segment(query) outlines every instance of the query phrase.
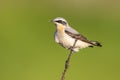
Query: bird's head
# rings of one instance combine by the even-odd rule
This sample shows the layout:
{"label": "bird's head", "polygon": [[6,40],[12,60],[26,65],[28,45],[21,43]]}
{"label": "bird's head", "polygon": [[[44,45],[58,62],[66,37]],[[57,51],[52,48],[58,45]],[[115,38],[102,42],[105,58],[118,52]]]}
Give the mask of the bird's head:
{"label": "bird's head", "polygon": [[53,18],[52,22],[57,25],[61,25],[66,26],[68,25],[67,21],[63,18],[62,17],[58,17],[54,19]]}

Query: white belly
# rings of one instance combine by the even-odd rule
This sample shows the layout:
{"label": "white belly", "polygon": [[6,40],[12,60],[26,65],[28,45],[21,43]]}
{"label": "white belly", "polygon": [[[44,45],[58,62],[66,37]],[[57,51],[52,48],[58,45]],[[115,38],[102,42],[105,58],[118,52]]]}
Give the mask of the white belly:
{"label": "white belly", "polygon": [[[57,43],[63,44],[62,45],[62,46],[68,49],[68,48],[72,47],[75,41],[75,39],[70,36],[66,34],[62,35],[57,33],[55,36],[56,39],[55,39]],[[89,46],[90,44],[87,43],[79,40],[78,39],[73,50],[76,52],[80,50],[78,49],[81,49]]]}
{"label": "white belly", "polygon": [[61,44],[66,48],[71,48],[69,47],[73,46],[75,40],[69,36],[65,34],[63,35],[62,35],[58,33],[55,35],[59,42]]}

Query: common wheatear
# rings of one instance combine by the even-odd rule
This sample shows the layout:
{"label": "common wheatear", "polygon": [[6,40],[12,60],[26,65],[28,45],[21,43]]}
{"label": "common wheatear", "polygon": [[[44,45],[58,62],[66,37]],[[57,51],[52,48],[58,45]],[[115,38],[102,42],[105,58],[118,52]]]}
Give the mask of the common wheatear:
{"label": "common wheatear", "polygon": [[56,31],[54,35],[55,41],[56,42],[60,44],[62,46],[67,49],[71,49],[71,47],[72,47],[76,39],[77,41],[73,49],[72,49],[74,52],[78,52],[79,50],[80,49],[88,47],[98,46],[101,47],[102,46],[99,42],[95,41],[90,41],[85,37],[78,32],[76,30],[69,26],[68,22],[63,18],[59,17],[56,18],[51,21],[54,22],[55,26],[56,24]]}

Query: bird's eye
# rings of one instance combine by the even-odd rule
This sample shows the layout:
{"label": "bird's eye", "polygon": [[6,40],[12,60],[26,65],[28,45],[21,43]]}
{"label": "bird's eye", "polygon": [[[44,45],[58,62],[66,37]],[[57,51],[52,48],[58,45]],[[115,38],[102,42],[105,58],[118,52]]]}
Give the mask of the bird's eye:
{"label": "bird's eye", "polygon": [[61,20],[57,20],[59,21],[55,21],[64,25],[66,24],[66,22]]}

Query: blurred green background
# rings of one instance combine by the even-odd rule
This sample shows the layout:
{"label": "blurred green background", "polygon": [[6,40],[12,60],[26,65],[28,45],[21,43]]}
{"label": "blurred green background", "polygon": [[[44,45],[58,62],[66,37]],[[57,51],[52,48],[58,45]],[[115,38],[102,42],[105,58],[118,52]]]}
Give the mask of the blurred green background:
{"label": "blurred green background", "polygon": [[90,40],[98,40],[103,44],[103,48],[94,47],[96,48],[88,48],[84,49],[73,55],[70,63],[70,67],[68,71],[66,76],[66,80],[120,80],[120,23],[120,1],[116,0],[1,0],[0,3],[0,80],[60,80],[61,75],[64,68],[64,64],[66,59],[69,52],[54,42],[53,33],[54,35],[55,28],[54,24],[47,21],[55,18],[59,16],[67,19],[71,26],[76,29]]}

